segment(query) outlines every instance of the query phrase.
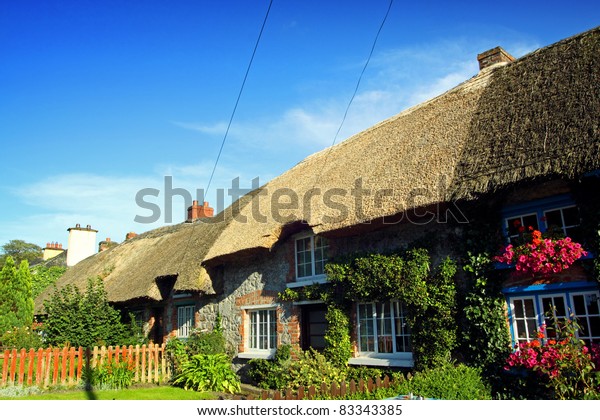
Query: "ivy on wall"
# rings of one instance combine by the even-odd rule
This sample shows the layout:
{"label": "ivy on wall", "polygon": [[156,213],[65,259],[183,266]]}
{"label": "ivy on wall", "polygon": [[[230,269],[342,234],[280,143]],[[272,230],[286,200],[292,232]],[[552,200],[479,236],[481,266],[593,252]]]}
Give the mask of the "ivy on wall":
{"label": "ivy on wall", "polygon": [[349,257],[345,259],[327,263],[325,270],[329,280],[328,284],[311,286],[298,290],[288,289],[279,296],[282,300],[300,300],[319,299],[329,304],[327,318],[329,325],[326,335],[327,346],[326,354],[330,360],[339,365],[346,364],[351,354],[350,326],[347,309],[355,301],[378,301],[399,300],[405,304],[409,313],[408,321],[412,330],[415,365],[417,369],[431,367],[450,358],[451,352],[456,345],[456,323],[455,316],[456,304],[455,275],[457,270],[456,265],[451,259],[447,258],[432,271],[428,250],[420,248],[387,255],[381,254],[373,254]]}

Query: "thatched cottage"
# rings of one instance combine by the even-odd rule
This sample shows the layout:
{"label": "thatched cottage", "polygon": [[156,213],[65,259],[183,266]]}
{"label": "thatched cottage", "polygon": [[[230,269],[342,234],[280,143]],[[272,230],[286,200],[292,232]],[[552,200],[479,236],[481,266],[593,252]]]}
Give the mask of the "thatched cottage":
{"label": "thatched cottage", "polygon": [[[206,223],[191,223],[155,230],[81,262],[64,276],[59,283],[77,282],[108,267],[105,280],[110,299],[130,308],[145,307],[145,320],[151,315],[172,327],[172,333],[183,337],[188,331],[173,327],[185,325],[211,330],[217,313],[221,314],[223,331],[240,359],[270,357],[278,345],[289,343],[304,348],[323,348],[327,307],[322,301],[281,301],[280,292],[328,282],[323,266],[331,259],[357,253],[390,251],[426,242],[434,263],[447,255],[459,259],[476,226],[486,226],[488,236],[509,242],[517,224],[545,231],[551,224],[567,235],[579,235],[586,226],[598,222],[598,175],[600,166],[600,27],[536,51],[516,60],[499,47],[480,55],[480,73],[440,96],[409,109],[303,161],[233,205],[222,218]],[[586,325],[580,332],[585,339],[600,341],[599,283],[578,263],[559,275],[540,278],[509,275],[503,290],[507,301],[508,325],[514,342],[531,339],[536,328],[543,323],[546,311],[551,305],[560,317],[569,317],[568,308]],[[402,302],[377,302],[363,299],[352,306],[353,365],[412,366],[411,339]],[[171,333],[168,328],[154,339]],[[583,244],[594,247],[594,238]]]}

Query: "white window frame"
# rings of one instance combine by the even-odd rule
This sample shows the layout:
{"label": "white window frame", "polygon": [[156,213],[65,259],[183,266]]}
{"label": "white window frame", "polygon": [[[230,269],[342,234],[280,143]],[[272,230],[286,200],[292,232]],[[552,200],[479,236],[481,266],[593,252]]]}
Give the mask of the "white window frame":
{"label": "white window frame", "polygon": [[[539,318],[538,301],[535,295],[529,295],[525,296],[517,296],[509,298],[510,306],[510,313],[514,337],[513,341],[517,344],[524,342],[529,342],[537,338],[536,334],[539,329]],[[526,322],[531,319],[531,317],[527,317],[525,309],[523,308],[524,317],[517,320],[515,308],[515,300],[532,300],[534,310],[535,330],[530,332]],[[525,330],[526,336],[520,339],[519,335],[518,320],[523,320],[525,325],[526,331]]]}
{"label": "white window frame", "polygon": [[[578,314],[574,313],[574,317],[578,319],[579,324],[583,323],[582,319],[585,319],[587,326],[588,335],[583,336],[578,333],[578,338],[592,341],[595,343],[600,343],[600,336],[595,336],[591,335],[591,330],[589,322],[589,319],[593,317],[600,317],[600,314],[591,314],[587,313],[587,306],[586,308],[586,314]],[[600,291],[585,291],[583,292],[574,292],[570,294],[570,300],[571,308],[573,308],[573,313],[575,310],[575,304],[574,300],[575,296],[595,295],[594,299],[599,308],[600,313]]]}
{"label": "white window frame", "polygon": [[[325,273],[316,274],[315,243],[316,237],[323,241],[325,245],[322,249],[324,249],[325,259],[321,260],[324,264],[328,261],[327,254],[329,246],[327,239],[313,234],[302,234],[294,238],[294,256],[295,282],[288,284],[288,287],[300,287],[316,283],[323,283],[327,282]],[[299,241],[305,240],[310,238],[310,269],[311,273],[308,275],[300,277],[298,267],[299,267],[298,258],[298,254],[299,250],[298,245]]]}
{"label": "white window frame", "polygon": [[[546,323],[547,318],[544,312],[543,305],[543,299],[548,298],[562,298],[565,305],[565,316],[558,317],[559,321],[561,319],[567,320],[575,318],[579,318],[581,323],[583,318],[587,324],[588,335],[583,336],[577,331],[577,337],[586,340],[591,340],[596,343],[600,342],[600,336],[592,336],[590,326],[589,319],[593,317],[600,317],[600,314],[581,314],[575,313],[575,305],[574,298],[577,296],[583,296],[590,295],[595,296],[600,306],[600,292],[595,290],[586,290],[582,291],[570,291],[550,293],[543,293],[531,295],[513,296],[509,297],[510,311],[510,317],[512,329],[512,340],[515,345],[521,342],[529,342],[537,338],[536,333],[532,334],[528,331],[527,339],[523,338],[519,339],[519,331],[517,325],[515,314],[514,300],[522,300],[529,299],[533,300],[536,320],[536,327],[539,331],[540,326]],[[549,336],[547,330],[544,338],[553,338],[553,333]]]}
{"label": "white window frame", "polygon": [[[401,314],[399,318],[406,322],[406,307],[396,300],[381,302],[360,302],[356,304],[357,318],[357,337],[358,341],[357,345],[360,356],[367,357],[376,357],[381,356],[385,357],[412,356],[412,352],[400,351],[396,348],[396,336],[406,336],[411,337],[410,331],[408,334],[399,334],[396,330],[396,313],[395,304],[399,304]],[[373,332],[374,344],[374,351],[362,351],[360,341],[363,334],[361,329],[360,306],[371,305],[372,318],[366,318],[367,322],[371,321],[371,327]],[[379,330],[379,321],[383,319],[377,312],[377,304],[390,304],[390,317],[391,329],[390,334],[382,334]],[[391,337],[391,352],[379,352],[379,340],[380,336]]]}
{"label": "white window frame", "polygon": [[581,226],[581,220],[579,220],[579,223],[575,225],[571,225],[567,226],[565,223],[563,210],[568,209],[575,208],[579,212],[578,206],[574,205],[568,205],[570,206],[565,206],[549,209],[545,209],[543,213],[545,220],[544,222],[545,228],[548,231],[549,227],[546,214],[555,211],[560,211],[562,225],[561,227],[563,235],[567,236],[567,229]]}
{"label": "white window frame", "polygon": [[182,305],[177,307],[177,338],[188,338],[191,332],[195,326],[195,305]]}
{"label": "white window frame", "polygon": [[[279,336],[277,331],[278,325],[278,305],[259,305],[243,306],[241,309],[245,312],[244,317],[244,337],[241,338],[244,340],[244,352],[238,354],[239,358],[247,359],[260,358],[266,359],[274,356],[279,342]],[[261,312],[266,312],[267,316],[266,326],[267,348],[261,348],[256,346],[259,337],[254,334],[260,333],[259,329],[254,329],[253,325],[255,316],[259,317]],[[274,344],[271,340],[274,332]]]}
{"label": "white window frame", "polygon": [[519,238],[520,234],[511,235],[509,234],[510,230],[510,225],[509,220],[519,219],[522,227],[526,230],[524,231],[527,232],[528,226],[524,222],[523,218],[530,216],[536,216],[537,229],[540,229],[540,222],[538,213],[534,212],[527,213],[519,214],[505,218],[505,226],[507,234],[508,241],[510,242],[514,239]]}

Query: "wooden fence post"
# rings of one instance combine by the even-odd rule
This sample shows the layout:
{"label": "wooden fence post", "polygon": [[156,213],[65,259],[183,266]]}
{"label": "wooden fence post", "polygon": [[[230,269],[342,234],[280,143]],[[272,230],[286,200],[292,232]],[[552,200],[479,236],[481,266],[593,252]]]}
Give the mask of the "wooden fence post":
{"label": "wooden fence post", "polygon": [[45,353],[43,349],[40,348],[37,353],[37,359],[36,380],[36,385],[41,386],[43,387],[44,379],[44,357]]}
{"label": "wooden fence post", "polygon": [[141,382],[143,382],[144,384],[146,377],[146,344],[142,345],[142,353],[141,358],[142,356],[141,369]]}
{"label": "wooden fence post", "polygon": [[27,385],[31,386],[33,381],[34,366],[35,360],[35,352],[33,348],[32,347],[29,351],[28,358],[27,381]]}
{"label": "wooden fence post", "polygon": [[83,348],[80,346],[77,351],[78,357],[77,367],[76,382],[78,382],[81,380],[82,376],[83,361],[84,355]]}
{"label": "wooden fence post", "polygon": [[1,385],[4,386],[6,385],[7,381],[9,367],[10,353],[8,350],[5,350],[3,354],[2,375],[2,380]]}

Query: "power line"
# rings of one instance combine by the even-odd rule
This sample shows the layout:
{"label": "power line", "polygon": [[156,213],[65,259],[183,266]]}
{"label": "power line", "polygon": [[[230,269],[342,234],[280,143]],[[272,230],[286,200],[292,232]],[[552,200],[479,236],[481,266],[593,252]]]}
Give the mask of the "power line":
{"label": "power line", "polygon": [[340,132],[345,122],[348,113],[357,93],[363,76],[369,64],[375,48],[377,41],[389,14],[393,4],[393,0],[390,0],[388,8],[381,23],[377,32],[367,59],[357,81],[354,91],[346,108],[341,122],[337,130],[331,145],[328,149],[325,155],[323,164],[317,174],[315,180],[315,184],[320,178],[328,160],[330,154],[336,142]]}
{"label": "power line", "polygon": [[206,188],[204,194],[205,198],[207,196],[211,184],[227,138],[234,117],[247,79],[259,44],[273,3],[273,0],[270,0],[270,2],[263,21],[252,55],[250,60],[240,89],[224,136],[212,171]]}
{"label": "power line", "polygon": [[331,146],[335,145],[339,134],[346,119],[350,107],[354,100],[360,85],[363,76],[368,66],[374,51],[377,42],[380,34],[387,19],[393,4],[393,0],[390,1],[388,8],[377,32],[367,59],[359,77],[353,93],[344,113],[343,118],[338,128]]}

